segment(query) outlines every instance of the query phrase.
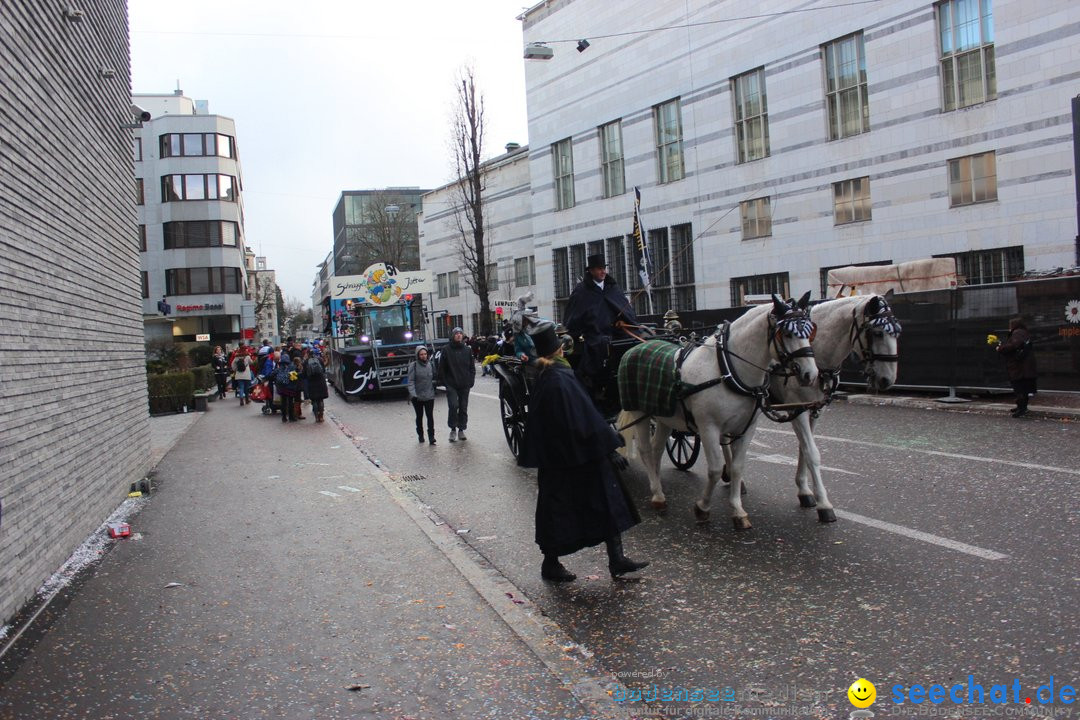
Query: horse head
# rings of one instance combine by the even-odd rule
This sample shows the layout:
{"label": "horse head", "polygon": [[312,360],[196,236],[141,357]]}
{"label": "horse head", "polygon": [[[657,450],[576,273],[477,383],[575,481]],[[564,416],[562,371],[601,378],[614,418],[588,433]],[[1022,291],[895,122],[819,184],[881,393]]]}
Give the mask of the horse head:
{"label": "horse head", "polygon": [[885,296],[875,295],[863,307],[861,325],[856,328],[855,337],[855,350],[859,356],[869,384],[879,390],[887,389],[895,383],[898,370],[898,341],[901,331],[901,326],[888,303],[892,293],[891,289]]}
{"label": "horse head", "polygon": [[810,344],[814,336],[816,328],[804,306],[809,302],[809,292],[799,302],[785,303],[774,294],[772,298],[774,304],[770,316],[770,343],[772,347],[775,363],[769,371],[781,375],[788,375],[796,378],[800,385],[809,386],[817,381],[818,371],[814,358],[814,354]]}

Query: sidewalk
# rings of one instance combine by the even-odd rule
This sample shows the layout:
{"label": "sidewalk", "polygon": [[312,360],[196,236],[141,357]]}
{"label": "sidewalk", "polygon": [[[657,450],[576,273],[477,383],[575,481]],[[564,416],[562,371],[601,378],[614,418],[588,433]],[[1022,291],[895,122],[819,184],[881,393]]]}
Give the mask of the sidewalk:
{"label": "sidewalk", "polygon": [[[941,400],[947,393],[916,395],[888,391],[880,394],[852,393],[838,393],[834,399],[843,402],[883,406],[894,406],[957,412],[970,412],[1008,416],[1015,406],[1015,400],[1011,394],[1003,394],[992,398],[960,396],[965,402],[950,402]],[[1073,421],[1080,420],[1080,393],[1056,392],[1038,392],[1030,401],[1028,417]]]}
{"label": "sidewalk", "polygon": [[504,578],[360,452],[333,419],[285,425],[251,407],[218,402],[204,414],[152,420],[154,443],[159,448],[184,433],[155,470],[156,492],[131,521],[134,537],[118,541],[44,632],[26,632],[29,654],[0,691],[0,718],[392,718],[619,718],[599,669]]}

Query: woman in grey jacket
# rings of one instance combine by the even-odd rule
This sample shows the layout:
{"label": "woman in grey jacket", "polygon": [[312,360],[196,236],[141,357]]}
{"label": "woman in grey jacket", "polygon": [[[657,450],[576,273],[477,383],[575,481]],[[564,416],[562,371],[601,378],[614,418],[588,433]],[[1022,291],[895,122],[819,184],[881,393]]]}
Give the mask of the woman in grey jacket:
{"label": "woman in grey jacket", "polygon": [[410,401],[413,405],[415,413],[417,437],[420,443],[424,443],[423,416],[426,413],[428,430],[428,442],[432,445],[436,444],[433,416],[433,411],[435,395],[434,370],[429,360],[429,354],[426,347],[420,346],[416,352],[416,360],[410,363],[408,370],[407,382]]}

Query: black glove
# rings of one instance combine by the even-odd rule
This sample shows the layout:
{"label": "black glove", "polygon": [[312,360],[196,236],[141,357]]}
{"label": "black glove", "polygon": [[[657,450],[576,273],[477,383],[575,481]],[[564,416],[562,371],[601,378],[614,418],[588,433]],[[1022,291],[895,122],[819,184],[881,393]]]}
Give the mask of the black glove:
{"label": "black glove", "polygon": [[617,471],[625,471],[629,466],[629,461],[617,451],[612,451],[608,457],[609,460]]}

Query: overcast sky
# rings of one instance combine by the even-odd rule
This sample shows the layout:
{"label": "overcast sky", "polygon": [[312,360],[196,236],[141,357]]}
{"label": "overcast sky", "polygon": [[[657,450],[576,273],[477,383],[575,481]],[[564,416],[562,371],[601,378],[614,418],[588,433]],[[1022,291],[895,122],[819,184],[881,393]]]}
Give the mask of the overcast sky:
{"label": "overcast sky", "polygon": [[235,119],[244,186],[245,228],[249,246],[275,270],[283,293],[309,303],[316,267],[333,248],[332,212],[341,191],[396,186],[437,187],[451,180],[450,119],[455,75],[465,63],[474,65],[479,88],[485,93],[489,157],[500,153],[507,142],[527,143],[522,32],[517,16],[527,7],[519,0],[397,0],[385,3],[372,0],[260,0],[187,0],[182,3],[164,3],[159,0],[129,0],[133,93],[171,93],[178,85],[189,98],[208,100],[210,112]]}

